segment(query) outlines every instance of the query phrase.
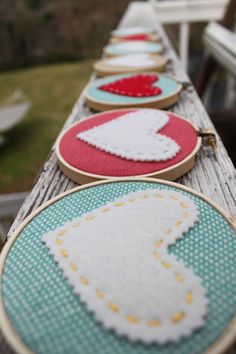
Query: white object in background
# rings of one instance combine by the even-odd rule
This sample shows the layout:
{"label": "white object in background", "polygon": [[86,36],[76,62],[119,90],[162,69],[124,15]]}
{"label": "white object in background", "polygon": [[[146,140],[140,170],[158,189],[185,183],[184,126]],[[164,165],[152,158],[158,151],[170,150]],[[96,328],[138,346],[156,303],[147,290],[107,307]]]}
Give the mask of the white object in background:
{"label": "white object in background", "polygon": [[215,59],[217,61],[222,65],[236,77],[236,34],[233,32],[216,23],[210,23],[206,28],[204,32],[204,43],[208,51]]}
{"label": "white object in background", "polygon": [[16,105],[0,107],[0,133],[3,133],[9,130],[19,123],[23,118],[31,106],[32,105],[28,102],[23,102],[25,103],[14,104]]}
{"label": "white object in background", "polygon": [[225,10],[229,0],[178,0],[180,1],[174,0],[161,1],[155,0],[149,0],[150,4],[155,10],[155,14],[158,20],[163,24],[180,24],[180,37],[179,48],[180,58],[182,63],[185,70],[187,70],[188,66],[188,56],[189,34],[189,24],[199,22],[208,22],[220,20],[223,16]]}

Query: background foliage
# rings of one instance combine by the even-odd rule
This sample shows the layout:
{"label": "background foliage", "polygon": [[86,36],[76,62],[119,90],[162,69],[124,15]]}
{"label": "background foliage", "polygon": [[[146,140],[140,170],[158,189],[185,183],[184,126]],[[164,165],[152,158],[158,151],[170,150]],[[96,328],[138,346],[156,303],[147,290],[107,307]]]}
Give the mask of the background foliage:
{"label": "background foliage", "polygon": [[110,30],[116,26],[130,0],[120,0],[116,1],[108,0],[0,0],[0,40],[1,46],[0,65],[0,69],[16,67],[55,61],[60,61],[91,57],[95,57],[99,55],[102,47],[107,43]]}

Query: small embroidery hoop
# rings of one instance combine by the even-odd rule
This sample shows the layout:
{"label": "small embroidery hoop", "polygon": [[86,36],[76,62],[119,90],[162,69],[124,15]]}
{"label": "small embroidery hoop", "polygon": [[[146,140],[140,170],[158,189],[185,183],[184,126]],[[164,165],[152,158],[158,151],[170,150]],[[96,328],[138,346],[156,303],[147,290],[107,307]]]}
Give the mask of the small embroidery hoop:
{"label": "small embroidery hoop", "polygon": [[[123,38],[126,36],[112,36],[109,42],[111,44],[113,44],[127,41],[131,41],[135,42],[135,40]],[[147,42],[159,42],[161,41],[160,37],[156,34],[152,33],[153,34],[149,33],[151,34],[145,34],[147,37],[148,38],[143,41]]]}
{"label": "small embroidery hoop", "polygon": [[95,62],[94,65],[94,69],[97,75],[101,77],[103,77],[113,75],[134,73],[146,71],[151,71],[149,72],[156,71],[164,71],[166,65],[168,61],[166,57],[159,55],[148,55],[155,63],[149,67],[145,67],[141,66],[137,67],[130,67],[119,65],[109,65],[105,62],[109,59],[103,59]]}
{"label": "small embroidery hoop", "polygon": [[[28,216],[15,231],[11,238],[5,245],[0,255],[0,279],[2,279],[4,264],[7,258],[9,252],[15,241],[21,232],[28,223],[41,212],[49,206],[66,196],[75,192],[92,187],[103,184],[128,181],[137,182],[137,181],[144,182],[151,182],[158,183],[173,187],[190,193],[200,198],[209,204],[221,214],[236,232],[236,221],[221,207],[206,196],[199,192],[197,192],[188,187],[181,185],[177,183],[158,180],[151,178],[129,178],[123,179],[117,178],[119,179],[101,181],[74,188],[55,197],[43,204]],[[0,327],[4,335],[8,342],[17,353],[22,354],[36,354],[29,349],[23,342],[14,328],[11,324],[4,309],[2,294],[0,290],[0,319],[1,317]],[[204,354],[223,354],[232,345],[235,340],[236,332],[236,314],[228,325],[220,338],[214,343],[209,348]]]}
{"label": "small embroidery hoop", "polygon": [[[143,42],[148,44],[149,43],[155,43],[160,45],[159,49],[154,50],[156,51],[148,52],[149,51],[145,52],[140,51],[133,53],[132,52],[130,53],[111,53],[109,52],[108,47],[112,44],[109,44],[103,48],[103,52],[108,58],[117,57],[125,55],[132,55],[144,53],[147,54],[159,54],[163,53],[163,48],[160,44],[160,43],[144,41],[140,41],[138,42]],[[130,42],[131,43],[135,43],[135,41],[131,40],[129,41],[125,41],[116,43],[113,45],[124,43],[126,43]]]}
{"label": "small embroidery hoop", "polygon": [[[177,179],[182,176],[194,167],[196,160],[196,156],[201,146],[202,142],[202,138],[198,135],[196,145],[192,152],[180,162],[172,166],[166,168],[162,170],[141,175],[133,176],[136,177],[142,178],[145,177],[149,177],[172,181]],[[72,166],[64,159],[60,152],[59,146],[62,139],[65,134],[74,126],[81,122],[76,122],[65,131],[60,134],[56,143],[56,152],[59,165],[64,174],[70,178],[70,179],[79,184],[84,184],[100,180],[108,179],[112,180],[118,177],[95,174],[83,171]],[[175,114],[175,116],[187,122],[195,129],[196,133],[198,133],[198,128],[187,119],[179,115]],[[100,113],[93,115],[84,119],[91,119],[103,113]],[[119,177],[125,180],[128,177]],[[121,112],[123,110],[117,110]],[[172,113],[164,111],[166,113]]]}
{"label": "small embroidery hoop", "polygon": [[[99,100],[95,99],[88,94],[88,88],[94,82],[87,84],[84,91],[85,97],[86,102],[89,107],[97,111],[104,111],[125,108],[157,108],[162,109],[174,105],[179,99],[180,93],[182,89],[182,86],[179,82],[177,88],[175,91],[161,99],[157,95],[156,99],[149,102],[123,103],[121,102],[111,102]],[[161,74],[178,82],[173,76],[165,74]],[[141,73],[149,75],[151,74],[156,75],[156,72],[143,72]]]}

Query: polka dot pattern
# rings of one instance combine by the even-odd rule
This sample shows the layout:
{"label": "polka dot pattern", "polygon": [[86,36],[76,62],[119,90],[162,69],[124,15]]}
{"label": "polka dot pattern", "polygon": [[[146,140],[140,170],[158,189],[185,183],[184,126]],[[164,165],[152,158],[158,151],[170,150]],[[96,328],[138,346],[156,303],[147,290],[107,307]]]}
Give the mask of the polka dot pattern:
{"label": "polka dot pattern", "polygon": [[236,257],[236,239],[234,230],[220,213],[203,200],[185,191],[179,191],[194,200],[200,211],[200,222],[169,250],[180,259],[200,277],[206,290],[209,301],[207,318],[204,326],[189,337],[176,344],[146,346],[140,343],[132,343],[123,337],[119,337],[112,332],[105,330],[86,309],[64,279],[62,273],[49,254],[47,248],[41,241],[43,234],[67,222],[130,192],[150,188],[156,189],[179,190],[175,188],[153,182],[135,181],[109,183],[100,185],[75,192],[61,199],[41,212],[23,229],[11,248],[5,263],[2,280],[2,291],[5,310],[11,322],[24,343],[33,351],[40,354],[52,353],[56,354],[65,353],[89,353],[144,354],[148,353],[171,354],[200,353],[206,351],[219,337],[236,312],[236,279],[235,275]]}

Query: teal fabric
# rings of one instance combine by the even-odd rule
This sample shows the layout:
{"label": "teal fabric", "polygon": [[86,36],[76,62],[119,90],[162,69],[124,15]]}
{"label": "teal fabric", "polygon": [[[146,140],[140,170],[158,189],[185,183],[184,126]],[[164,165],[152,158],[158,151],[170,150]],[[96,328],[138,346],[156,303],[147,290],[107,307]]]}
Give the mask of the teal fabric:
{"label": "teal fabric", "polygon": [[162,92],[159,96],[138,98],[119,95],[114,94],[98,89],[99,86],[110,83],[119,79],[131,76],[130,74],[124,75],[118,75],[97,80],[93,82],[89,85],[87,93],[91,98],[105,102],[109,103],[109,102],[126,104],[127,103],[148,102],[152,102],[158,99],[162,99],[169,95],[174,93],[177,89],[179,85],[176,81],[171,78],[167,76],[162,75],[158,73],[159,80],[154,83],[153,85],[161,88]]}
{"label": "teal fabric", "polygon": [[128,340],[104,329],[86,309],[85,305],[81,303],[79,297],[75,295],[56,264],[50,256],[46,247],[41,241],[43,234],[81,215],[105,204],[132,191],[143,190],[148,188],[159,189],[176,190],[175,188],[152,182],[117,182],[104,184],[73,193],[61,199],[47,208],[39,214],[23,229],[13,245],[5,263],[1,287],[6,313],[21,338],[31,350],[41,354],[58,354],[62,353],[75,354],[79,353],[84,354],[96,353],[107,354],[113,353],[118,354],[177,354],[202,353],[221,335],[225,328],[236,312],[236,237],[232,228],[220,213],[203,200],[186,192],[180,191],[195,201],[200,211],[200,222],[170,249],[170,253],[174,254],[189,267],[200,277],[206,289],[209,301],[207,319],[203,327],[178,343],[163,346],[159,345],[152,345],[146,346],[140,343],[132,343]]}
{"label": "teal fabric", "polygon": [[[111,44],[106,47],[106,52],[110,54],[111,55],[124,55],[129,54],[140,53],[140,50],[132,50],[132,51],[128,49],[122,49],[119,44]],[[142,53],[156,53],[161,51],[162,49],[162,45],[160,44],[149,42],[145,42],[145,49],[142,50]]]}

